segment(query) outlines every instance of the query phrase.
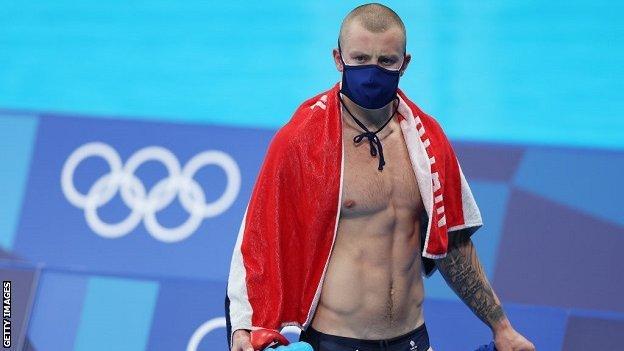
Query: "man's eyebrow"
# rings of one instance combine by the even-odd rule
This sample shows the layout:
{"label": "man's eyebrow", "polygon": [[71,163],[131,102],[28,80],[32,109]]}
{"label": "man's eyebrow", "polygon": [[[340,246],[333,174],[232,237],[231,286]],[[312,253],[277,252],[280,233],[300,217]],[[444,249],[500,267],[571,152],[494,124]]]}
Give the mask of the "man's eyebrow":
{"label": "man's eyebrow", "polygon": [[379,55],[379,58],[382,59],[393,59],[398,60],[399,58],[399,56],[394,54],[389,54],[391,55]]}
{"label": "man's eyebrow", "polygon": [[354,51],[350,53],[350,56],[362,56],[369,57],[371,56],[367,54],[359,51]]}

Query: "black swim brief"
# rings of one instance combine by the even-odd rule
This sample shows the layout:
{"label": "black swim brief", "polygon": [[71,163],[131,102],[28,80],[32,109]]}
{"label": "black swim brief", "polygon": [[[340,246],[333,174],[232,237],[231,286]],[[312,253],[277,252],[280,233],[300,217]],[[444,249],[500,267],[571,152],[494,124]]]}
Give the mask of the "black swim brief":
{"label": "black swim brief", "polygon": [[426,351],[430,349],[429,338],[425,324],[422,325],[407,333],[388,339],[378,339],[374,340],[368,339],[360,339],[323,333],[309,326],[306,331],[301,331],[299,341],[304,341],[308,343],[313,347],[314,351]]}

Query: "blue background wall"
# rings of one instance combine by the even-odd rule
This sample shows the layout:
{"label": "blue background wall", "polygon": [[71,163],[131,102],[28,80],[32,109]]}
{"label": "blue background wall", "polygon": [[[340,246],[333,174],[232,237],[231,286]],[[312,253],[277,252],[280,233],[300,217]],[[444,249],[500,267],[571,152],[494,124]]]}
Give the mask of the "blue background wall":
{"label": "blue background wall", "polygon": [[[330,58],[342,17],[360,2],[307,2],[97,1],[0,1],[0,222],[0,274],[20,283],[19,295],[32,302],[19,308],[24,339],[17,342],[35,350],[111,350],[134,350],[225,350],[223,296],[235,235],[269,140],[301,101],[333,85],[340,77]],[[486,222],[474,238],[487,272],[515,325],[543,350],[617,349],[624,340],[623,276],[615,271],[622,261],[619,248],[624,245],[624,184],[624,98],[622,90],[624,46],[623,4],[612,1],[569,1],[564,4],[541,1],[474,2],[385,1],[405,19],[412,62],[400,85],[425,111],[436,117],[452,140]],[[73,152],[96,141],[124,164],[150,146],[160,147],[162,159],[175,159],[181,171],[207,152],[220,151],[233,161],[241,180],[232,201],[219,212],[193,219],[184,239],[172,242],[159,238],[148,215],[141,216],[117,238],[105,238],[86,209],[71,202],[61,177]],[[436,275],[427,281],[426,318],[436,350],[468,350],[492,336]],[[157,201],[156,184],[168,174],[161,160],[142,163],[134,174],[141,185],[131,194],[113,193],[90,204],[104,223],[116,223],[132,216],[133,201]],[[193,176],[207,205],[219,200],[231,180],[223,167],[209,162]],[[90,157],[78,164],[71,180],[78,193],[87,194],[111,168],[102,158]],[[172,229],[186,222],[201,207],[200,200],[188,208],[178,196],[153,214],[158,224]]]}

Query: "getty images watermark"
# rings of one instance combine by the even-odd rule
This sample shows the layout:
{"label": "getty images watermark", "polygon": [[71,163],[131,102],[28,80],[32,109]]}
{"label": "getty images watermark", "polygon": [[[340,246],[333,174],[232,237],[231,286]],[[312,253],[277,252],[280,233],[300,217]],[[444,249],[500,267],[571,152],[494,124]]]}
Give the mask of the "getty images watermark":
{"label": "getty images watermark", "polygon": [[11,292],[11,281],[3,281],[3,293],[2,297],[3,305],[2,311],[3,323],[3,347],[7,348],[11,347]]}

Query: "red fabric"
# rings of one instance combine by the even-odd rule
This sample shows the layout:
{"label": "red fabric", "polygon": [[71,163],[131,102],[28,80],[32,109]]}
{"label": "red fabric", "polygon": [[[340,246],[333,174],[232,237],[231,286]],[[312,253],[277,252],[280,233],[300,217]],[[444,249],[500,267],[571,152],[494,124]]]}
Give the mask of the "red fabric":
{"label": "red fabric", "polygon": [[252,346],[254,350],[263,350],[268,347],[274,347],[278,345],[282,345],[286,346],[290,344],[287,338],[286,339],[283,335],[276,331],[268,329],[258,329],[251,332],[250,339]]}
{"label": "red fabric", "polygon": [[315,289],[324,270],[333,241],[334,228],[337,217],[340,178],[342,137],[339,118],[327,118],[327,115],[337,115],[336,104],[331,104],[325,111],[319,107],[311,109],[321,95],[303,102],[289,122],[277,132],[270,144],[250,200],[242,245],[242,249],[247,275],[248,298],[252,307],[256,307],[252,316],[252,325],[278,329],[282,320],[295,321],[304,321],[315,293]]}
{"label": "red fabric", "polygon": [[[456,156],[451,145],[438,122],[430,116],[425,113],[416,105],[401,92],[399,94],[412,110],[414,115],[420,117],[421,123],[416,124],[417,129],[424,127],[427,133],[419,138],[423,141],[428,138],[431,144],[426,150],[429,157],[435,157],[436,162],[431,165],[431,171],[434,188],[433,197],[443,195],[444,203],[434,203],[431,222],[436,225],[442,218],[442,214],[438,214],[437,209],[443,206],[446,225],[440,226],[432,225],[426,252],[432,255],[442,255],[446,253],[448,242],[447,230],[450,222],[454,226],[464,224],[462,205],[461,184]],[[435,182],[436,174],[441,188],[436,190]]]}
{"label": "red fabric", "polygon": [[[279,330],[286,325],[307,327],[318,301],[322,281],[334,242],[340,203],[342,160],[342,125],[338,98],[339,86],[339,82],[329,90],[312,97],[299,106],[291,120],[276,133],[269,146],[266,157],[256,181],[240,232],[231,267],[228,293],[233,332],[239,328],[255,329],[264,328]],[[480,216],[467,184],[462,185],[462,174],[454,152],[439,124],[422,111],[399,90],[399,95],[404,102],[404,109],[400,116],[402,127],[413,131],[420,140],[405,138],[414,169],[428,214],[424,257],[439,258],[446,254],[448,228],[461,229],[467,226],[480,227]],[[470,208],[471,223],[467,223],[463,207]],[[419,124],[407,128],[407,117]],[[417,167],[414,160],[425,166]],[[427,185],[432,192],[427,193]]]}

